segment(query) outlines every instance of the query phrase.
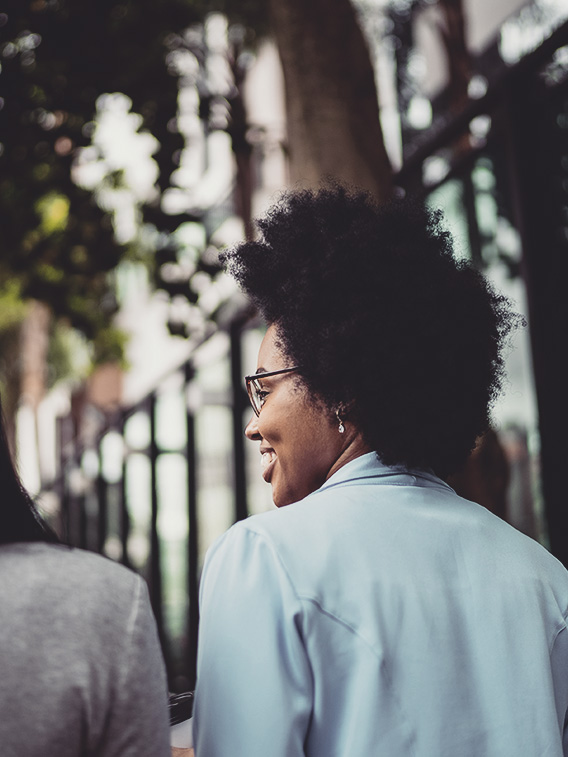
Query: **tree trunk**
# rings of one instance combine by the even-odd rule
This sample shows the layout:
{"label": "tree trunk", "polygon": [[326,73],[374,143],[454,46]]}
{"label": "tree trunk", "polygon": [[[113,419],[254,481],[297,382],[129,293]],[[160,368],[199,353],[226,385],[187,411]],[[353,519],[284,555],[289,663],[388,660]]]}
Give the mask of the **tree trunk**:
{"label": "tree trunk", "polygon": [[[463,4],[463,0],[438,0],[443,16],[443,20],[440,26],[440,32],[447,60],[449,80],[448,89],[450,112],[456,115],[462,112],[469,102],[468,89],[472,74],[472,64],[471,57],[466,40],[466,21]],[[453,147],[457,155],[467,153],[471,148],[471,139],[469,134],[466,130],[459,138]]]}
{"label": "tree trunk", "polygon": [[235,156],[236,170],[235,203],[237,213],[243,222],[245,238],[251,241],[254,237],[254,226],[252,216],[252,193],[253,183],[251,157],[252,149],[247,136],[249,124],[243,90],[247,69],[238,62],[242,51],[240,44],[232,44],[229,51],[229,64],[233,78],[235,90],[233,95],[230,99],[231,109],[231,121],[228,130],[231,139],[232,149]]}
{"label": "tree trunk", "polygon": [[30,405],[35,412],[45,393],[46,387],[47,356],[49,343],[49,327],[51,319],[51,313],[49,307],[45,304],[36,300],[30,301],[28,313],[22,325],[20,340],[21,360],[21,390],[20,401]]}
{"label": "tree trunk", "polygon": [[0,345],[1,355],[1,377],[2,381],[1,392],[1,407],[4,418],[6,435],[11,454],[15,457],[16,451],[16,415],[19,402],[21,386],[20,353],[20,344],[21,324],[18,325],[2,333]]}
{"label": "tree trunk", "polygon": [[[19,354],[14,376],[16,390],[19,383],[19,394],[17,402],[17,415],[28,413],[31,421],[25,432],[25,449],[19,449],[18,454],[21,464],[21,471],[24,483],[33,484],[32,488],[40,488],[42,476],[37,419],[37,409],[45,394],[46,388],[47,358],[49,342],[49,327],[51,319],[51,311],[46,304],[32,299],[29,303],[27,314],[21,326],[19,338]],[[17,434],[18,430],[15,423],[10,430]]]}
{"label": "tree trunk", "polygon": [[438,0],[443,16],[443,22],[440,27],[441,35],[447,58],[449,78],[449,89],[450,109],[455,113],[461,112],[469,102],[468,87],[472,73],[471,56],[466,43],[466,24],[462,0]]}
{"label": "tree trunk", "polygon": [[380,201],[389,196],[392,184],[392,169],[385,149],[380,122],[374,72],[366,42],[356,17],[355,9],[349,0],[269,0],[273,31],[278,47],[284,74],[287,116],[290,175],[294,186],[318,187],[322,180],[333,179],[371,192]]}

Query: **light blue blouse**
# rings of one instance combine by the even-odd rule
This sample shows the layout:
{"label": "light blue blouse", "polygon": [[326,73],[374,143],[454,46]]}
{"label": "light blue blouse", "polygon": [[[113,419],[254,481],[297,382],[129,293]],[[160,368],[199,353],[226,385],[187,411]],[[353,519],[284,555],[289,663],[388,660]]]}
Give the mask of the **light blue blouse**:
{"label": "light blue blouse", "polygon": [[568,702],[568,572],[545,549],[483,508],[458,497],[449,486],[430,473],[386,468],[372,452],[347,464],[305,500],[236,524],[209,549],[201,584],[201,613],[194,725],[196,757],[555,757],[568,754],[565,725]]}

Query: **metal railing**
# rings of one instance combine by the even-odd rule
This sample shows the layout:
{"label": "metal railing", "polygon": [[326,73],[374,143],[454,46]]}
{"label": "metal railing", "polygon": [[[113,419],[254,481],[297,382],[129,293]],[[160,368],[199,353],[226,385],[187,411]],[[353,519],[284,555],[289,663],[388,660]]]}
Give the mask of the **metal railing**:
{"label": "metal railing", "polygon": [[[227,338],[227,352],[221,361],[228,363],[230,383],[219,391],[203,391],[198,385],[198,370],[191,359],[166,377],[159,386],[136,404],[105,417],[87,406],[82,413],[82,430],[77,429],[77,419],[70,415],[58,419],[60,475],[49,489],[57,493],[60,503],[59,531],[63,539],[74,546],[99,552],[139,572],[147,581],[168,671],[171,690],[189,690],[194,684],[198,621],[198,585],[202,556],[208,545],[207,534],[200,538],[199,503],[200,480],[206,467],[214,468],[211,478],[226,477],[232,496],[225,504],[222,528],[247,515],[247,480],[242,417],[249,403],[242,385],[241,325],[234,323]],[[220,432],[227,443],[216,461],[206,460],[207,453],[199,449],[199,437],[196,426],[200,413],[215,408],[222,411],[232,427],[231,433]],[[177,558],[174,574],[168,567],[168,543],[159,522],[166,507],[163,499],[173,494],[184,506],[165,530],[174,528],[179,520],[179,538],[174,539]],[[160,404],[165,396],[175,400],[176,440],[170,443],[164,430],[174,422],[172,411],[160,420]],[[178,485],[183,491],[173,489],[160,467],[164,460],[176,463]],[[177,586],[178,605],[168,607],[167,590],[172,582]],[[174,615],[175,623],[168,619],[168,613]],[[185,467],[185,474],[180,476],[180,466]],[[139,427],[136,435],[129,426]],[[195,400],[196,390],[201,397]]]}

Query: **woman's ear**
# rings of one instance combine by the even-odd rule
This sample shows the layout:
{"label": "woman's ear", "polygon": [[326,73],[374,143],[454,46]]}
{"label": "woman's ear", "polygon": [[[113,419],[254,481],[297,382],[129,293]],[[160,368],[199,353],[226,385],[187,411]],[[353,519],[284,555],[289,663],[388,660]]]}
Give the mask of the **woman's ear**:
{"label": "woman's ear", "polygon": [[336,420],[338,424],[338,431],[341,435],[345,432],[345,428],[343,420],[343,416],[341,415],[341,411],[339,406],[335,409],[335,414]]}
{"label": "woman's ear", "polygon": [[342,401],[336,404],[334,408],[334,414],[340,413],[339,414],[343,419],[348,419],[352,412],[355,403],[352,399],[347,401]]}

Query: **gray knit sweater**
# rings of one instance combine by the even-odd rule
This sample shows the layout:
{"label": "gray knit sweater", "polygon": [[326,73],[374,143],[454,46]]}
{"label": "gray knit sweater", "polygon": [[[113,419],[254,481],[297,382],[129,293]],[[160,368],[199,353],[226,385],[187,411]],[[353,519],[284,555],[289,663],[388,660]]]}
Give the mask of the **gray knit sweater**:
{"label": "gray knit sweater", "polygon": [[37,543],[0,546],[0,756],[6,757],[58,757],[97,756],[166,757],[170,755],[166,679],[154,621],[143,581],[133,573],[97,555],[65,547]]}

